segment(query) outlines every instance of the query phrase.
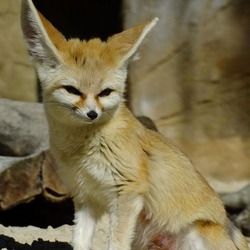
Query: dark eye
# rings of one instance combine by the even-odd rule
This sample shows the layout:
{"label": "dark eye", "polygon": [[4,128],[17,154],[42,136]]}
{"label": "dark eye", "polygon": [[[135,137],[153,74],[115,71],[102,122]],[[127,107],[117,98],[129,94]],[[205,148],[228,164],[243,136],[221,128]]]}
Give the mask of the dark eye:
{"label": "dark eye", "polygon": [[76,95],[80,95],[78,96],[82,95],[82,93],[74,87],[69,85],[65,85],[67,86],[63,86],[63,87],[68,93]]}
{"label": "dark eye", "polygon": [[113,93],[113,90],[109,88],[105,89],[101,92],[100,92],[98,96],[100,97],[104,97],[109,96],[112,91]]}

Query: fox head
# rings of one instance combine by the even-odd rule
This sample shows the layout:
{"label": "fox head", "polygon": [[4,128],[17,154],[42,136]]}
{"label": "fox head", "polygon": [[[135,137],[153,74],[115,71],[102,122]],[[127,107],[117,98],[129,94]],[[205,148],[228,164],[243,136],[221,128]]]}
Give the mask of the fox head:
{"label": "fox head", "polygon": [[56,119],[60,119],[61,122],[71,122],[90,123],[107,120],[111,118],[124,100],[125,84],[127,73],[127,65],[133,58],[139,46],[146,35],[156,23],[158,18],[115,35],[111,37],[104,43],[99,39],[94,39],[87,41],[81,41],[78,39],[72,39],[66,40],[64,36],[47,20],[36,10],[31,0],[22,0],[21,23],[23,34],[31,59],[35,66],[42,85],[44,102],[47,113]]}

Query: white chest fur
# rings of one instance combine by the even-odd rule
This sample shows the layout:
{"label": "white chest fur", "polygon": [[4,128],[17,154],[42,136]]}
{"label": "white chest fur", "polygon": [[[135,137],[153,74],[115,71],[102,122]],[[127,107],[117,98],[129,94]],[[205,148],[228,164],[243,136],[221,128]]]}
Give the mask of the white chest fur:
{"label": "white chest fur", "polygon": [[59,173],[73,196],[74,196],[82,203],[90,199],[98,203],[107,203],[108,200],[112,200],[116,194],[116,185],[124,178],[119,169],[126,164],[121,156],[119,156],[119,147],[115,146],[116,142],[112,140],[108,141],[100,134],[96,133],[93,137],[93,135],[79,137],[66,136],[66,134],[55,137],[55,141],[53,136],[51,142],[52,151],[55,155],[58,162]]}

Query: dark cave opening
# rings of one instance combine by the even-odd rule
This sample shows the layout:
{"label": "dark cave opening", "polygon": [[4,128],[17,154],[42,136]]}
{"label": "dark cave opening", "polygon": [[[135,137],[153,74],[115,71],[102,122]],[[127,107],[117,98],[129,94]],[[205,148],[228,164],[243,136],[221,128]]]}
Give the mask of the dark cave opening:
{"label": "dark cave opening", "polygon": [[0,224],[7,226],[16,226],[20,227],[29,226],[34,226],[42,228],[46,228],[49,226],[55,228],[60,226],[66,224],[72,225],[74,216],[74,207],[73,203],[71,199],[67,199],[63,201],[55,203],[47,200],[41,195],[28,203],[21,204],[5,211],[0,211]]}
{"label": "dark cave opening", "polygon": [[97,37],[101,38],[102,40],[106,40],[110,36],[114,34],[122,31],[122,0],[76,0],[72,1],[64,0],[34,0],[34,3],[39,11],[67,38],[72,38],[77,37],[81,39],[86,39],[86,40]]}

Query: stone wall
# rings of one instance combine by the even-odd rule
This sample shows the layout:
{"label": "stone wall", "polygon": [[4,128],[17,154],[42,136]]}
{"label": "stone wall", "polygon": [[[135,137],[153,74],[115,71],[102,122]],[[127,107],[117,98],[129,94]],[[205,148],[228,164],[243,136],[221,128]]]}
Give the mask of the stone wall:
{"label": "stone wall", "polygon": [[176,141],[190,157],[198,169],[213,183],[221,184],[220,188],[230,188],[224,185],[224,181],[231,184],[236,180],[243,184],[250,179],[250,45],[250,2],[246,0],[214,0],[210,1],[191,0],[187,1],[177,0],[160,0],[156,1],[132,0],[124,0],[125,28],[131,27],[153,17],[158,16],[160,20],[141,49],[141,59],[131,66],[130,77],[131,107],[137,115],[147,115],[155,121],[162,133]]}
{"label": "stone wall", "polygon": [[36,74],[34,68],[29,62],[27,54],[23,40],[20,28],[20,0],[1,0],[0,3],[0,98],[7,98],[16,100],[31,101],[37,101],[37,89],[36,81],[37,83]]}

